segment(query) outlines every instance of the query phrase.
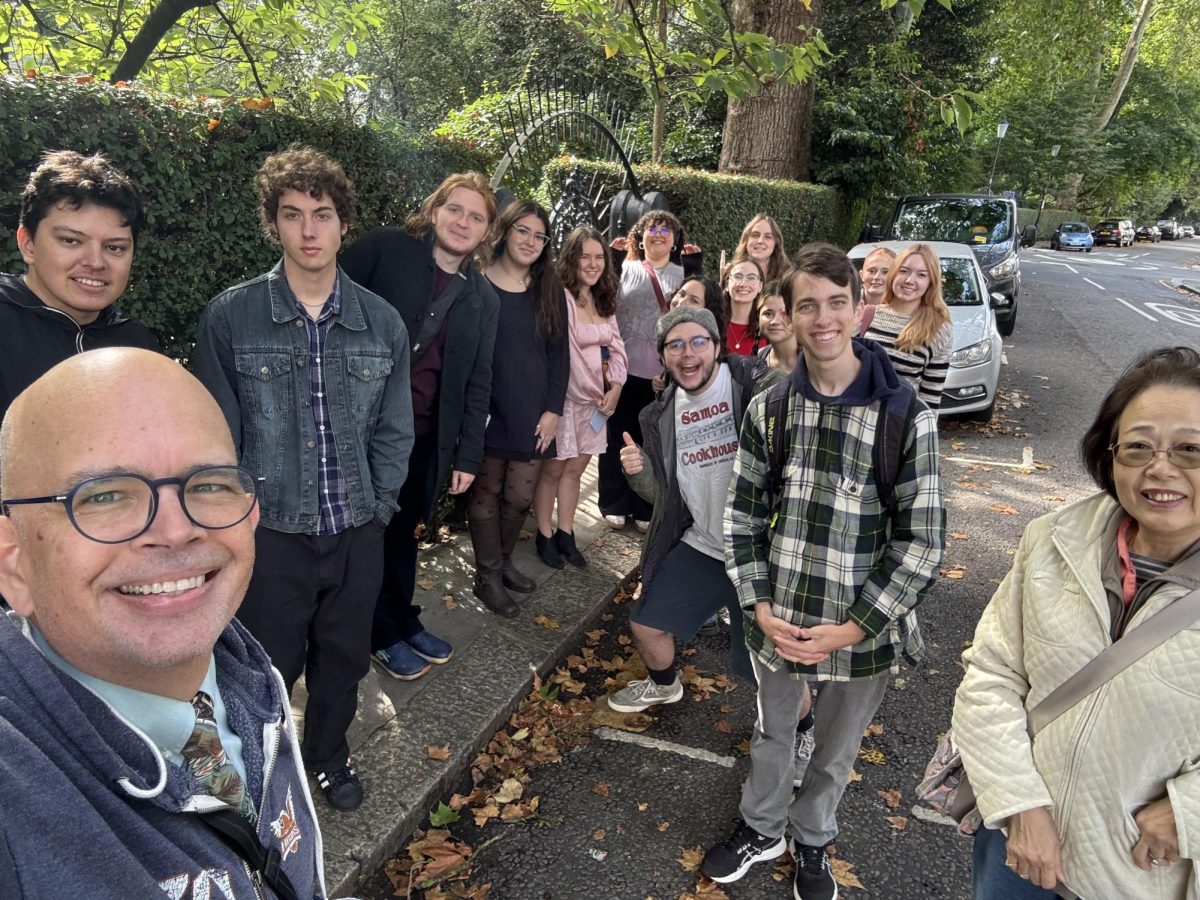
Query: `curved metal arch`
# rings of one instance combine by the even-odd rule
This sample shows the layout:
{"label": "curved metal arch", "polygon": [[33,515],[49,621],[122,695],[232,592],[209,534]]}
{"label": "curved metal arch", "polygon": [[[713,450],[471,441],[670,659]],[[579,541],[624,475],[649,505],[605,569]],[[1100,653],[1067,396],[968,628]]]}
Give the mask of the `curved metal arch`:
{"label": "curved metal arch", "polygon": [[526,144],[541,130],[552,124],[560,124],[572,119],[580,120],[597,128],[615,151],[624,169],[627,182],[636,196],[642,195],[630,161],[625,149],[604,120],[588,111],[579,109],[565,109],[545,113],[530,120],[524,129],[518,131],[516,138],[505,152],[490,181],[492,189],[498,188],[510,167]]}

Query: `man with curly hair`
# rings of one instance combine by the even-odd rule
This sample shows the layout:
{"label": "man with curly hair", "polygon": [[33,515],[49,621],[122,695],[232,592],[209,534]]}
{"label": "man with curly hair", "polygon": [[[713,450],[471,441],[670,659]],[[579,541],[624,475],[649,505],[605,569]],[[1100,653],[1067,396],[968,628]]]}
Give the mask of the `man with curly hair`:
{"label": "man with curly hair", "polygon": [[131,180],[102,157],[64,150],[47,152],[27,181],[21,197],[17,242],[27,269],[24,274],[0,274],[0,418],[18,394],[54,365],[82,351],[104,347],[127,346],[159,351],[159,342],[144,325],[129,318],[115,306],[128,285],[135,246],[146,217],[141,199]]}
{"label": "man with curly hair", "polygon": [[239,619],[264,646],[290,689],[303,672],[308,692],[302,753],[331,805],[344,811],[360,806],[362,786],[350,763],[346,732],[356,712],[358,684],[369,668],[371,624],[383,574],[383,533],[394,513],[407,472],[413,437],[408,334],[400,315],[386,302],[353,282],[338,266],[337,254],[350,220],[354,189],[339,164],[310,147],[294,145],[267,158],[256,177],[261,222],[268,238],[282,247],[283,258],[270,272],[226,290],[212,301],[199,324],[195,369],[223,409],[236,442],[241,465],[260,479],[262,517],[256,537],[257,561]]}

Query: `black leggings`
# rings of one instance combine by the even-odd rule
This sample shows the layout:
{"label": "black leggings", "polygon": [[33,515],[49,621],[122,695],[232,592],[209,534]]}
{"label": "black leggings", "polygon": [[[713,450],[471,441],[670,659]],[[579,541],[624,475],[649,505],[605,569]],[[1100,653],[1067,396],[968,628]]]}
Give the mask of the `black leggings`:
{"label": "black leggings", "polygon": [[542,459],[518,461],[486,456],[472,485],[468,514],[472,520],[481,521],[497,518],[504,519],[525,518],[532,504],[542,464]]}

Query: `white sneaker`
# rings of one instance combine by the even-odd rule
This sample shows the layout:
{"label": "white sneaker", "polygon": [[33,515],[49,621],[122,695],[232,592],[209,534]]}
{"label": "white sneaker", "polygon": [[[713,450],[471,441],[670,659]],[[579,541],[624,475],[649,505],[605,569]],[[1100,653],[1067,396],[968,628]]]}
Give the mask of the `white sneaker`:
{"label": "white sneaker", "polygon": [[624,528],[626,523],[626,516],[622,515],[604,515],[604,519],[611,528],[615,530],[620,530]]}
{"label": "white sneaker", "polygon": [[635,520],[635,528],[638,532],[643,534],[647,533],[651,524],[649,520]]}
{"label": "white sneaker", "polygon": [[814,735],[814,728],[810,728],[797,734],[796,756],[794,764],[793,784],[795,788],[801,787],[807,767],[811,758],[815,744]]}
{"label": "white sneaker", "polygon": [[624,688],[608,696],[609,706],[615,711],[625,713],[640,712],[653,706],[676,702],[682,699],[683,693],[682,685],[677,675],[670,685],[660,686],[649,677],[631,682]]}

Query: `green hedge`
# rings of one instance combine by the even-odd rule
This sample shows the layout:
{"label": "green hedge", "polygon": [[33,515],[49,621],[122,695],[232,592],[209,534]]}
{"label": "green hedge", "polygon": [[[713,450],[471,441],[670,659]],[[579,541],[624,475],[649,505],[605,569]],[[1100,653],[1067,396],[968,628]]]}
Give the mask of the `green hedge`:
{"label": "green hedge", "polygon": [[43,152],[51,148],[103,153],[137,183],[147,199],[148,226],[137,247],[130,287],[121,306],[156,332],[169,353],[180,358],[189,357],[199,313],[208,300],[225,287],[267,270],[278,258],[279,250],[264,239],[257,222],[253,175],[266,155],[296,141],[311,144],[339,160],[357,187],[358,203],[351,237],[379,224],[398,223],[448,172],[481,167],[478,159],[459,145],[409,134],[385,133],[342,119],[304,119],[285,111],[252,109],[213,101],[183,102],[130,89],[51,78],[25,79],[4,78],[0,80],[0,271],[23,271],[15,237],[21,188]]}
{"label": "green hedge", "polygon": [[[848,214],[835,188],[807,183],[722,175],[696,170],[665,167],[634,166],[642,193],[661,191],[666,195],[673,211],[683,223],[689,239],[703,248],[706,273],[715,276],[721,249],[733,253],[745,224],[757,213],[769,214],[778,221],[785,239],[785,250],[790,255],[807,242],[824,239],[849,247],[855,237],[849,234]],[[552,204],[558,200],[566,176],[577,164],[589,179],[594,175],[607,186],[602,196],[611,196],[621,185],[624,170],[619,164],[576,160],[564,157],[547,164],[541,190],[542,198]]]}
{"label": "green hedge", "polygon": [[1090,220],[1079,212],[1053,209],[1048,208],[1041,211],[1040,221],[1038,217],[1038,209],[1019,207],[1018,212],[1018,229],[1023,230],[1027,225],[1038,224],[1037,239],[1048,241],[1057,227],[1064,222],[1071,221],[1079,221],[1091,224]]}

